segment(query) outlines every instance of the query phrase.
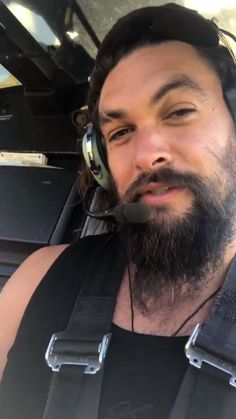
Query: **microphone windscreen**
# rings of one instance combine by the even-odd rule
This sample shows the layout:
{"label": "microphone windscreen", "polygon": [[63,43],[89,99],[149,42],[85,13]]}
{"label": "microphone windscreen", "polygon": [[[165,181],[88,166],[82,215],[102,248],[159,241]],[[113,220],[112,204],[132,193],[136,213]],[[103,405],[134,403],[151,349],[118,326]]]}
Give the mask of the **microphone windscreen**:
{"label": "microphone windscreen", "polygon": [[113,213],[116,220],[120,223],[145,223],[149,221],[151,217],[150,210],[147,206],[141,203],[131,203],[127,204],[121,204],[117,205],[114,209],[114,213]]}

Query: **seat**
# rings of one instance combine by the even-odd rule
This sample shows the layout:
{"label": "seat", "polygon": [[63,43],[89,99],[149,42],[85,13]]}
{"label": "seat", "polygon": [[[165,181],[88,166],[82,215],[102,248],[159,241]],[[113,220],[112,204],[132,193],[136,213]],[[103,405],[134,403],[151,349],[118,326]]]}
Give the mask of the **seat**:
{"label": "seat", "polygon": [[75,182],[76,176],[76,172],[63,169],[34,167],[0,166],[0,194],[1,198],[0,203],[0,289],[3,286],[9,277],[23,261],[31,253],[41,247],[63,243],[70,243],[76,236],[81,233],[84,218],[82,205],[79,199]]}

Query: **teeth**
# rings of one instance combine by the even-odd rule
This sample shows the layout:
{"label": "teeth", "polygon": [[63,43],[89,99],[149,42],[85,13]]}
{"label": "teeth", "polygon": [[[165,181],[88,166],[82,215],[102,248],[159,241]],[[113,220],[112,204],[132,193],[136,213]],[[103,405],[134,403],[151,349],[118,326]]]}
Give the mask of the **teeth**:
{"label": "teeth", "polygon": [[163,194],[171,188],[167,187],[166,188],[162,188],[157,190],[152,191],[152,194],[155,195],[162,195]]}

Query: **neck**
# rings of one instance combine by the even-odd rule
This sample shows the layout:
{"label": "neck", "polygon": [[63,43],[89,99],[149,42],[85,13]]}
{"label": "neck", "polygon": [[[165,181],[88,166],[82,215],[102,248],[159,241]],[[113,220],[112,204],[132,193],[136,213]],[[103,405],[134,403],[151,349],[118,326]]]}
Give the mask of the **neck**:
{"label": "neck", "polygon": [[[128,269],[125,273],[117,299],[117,304],[113,320],[118,325],[128,330],[132,330],[132,322],[133,324],[133,330],[138,333],[169,336],[173,336],[178,331],[177,336],[186,335],[191,334],[197,323],[205,323],[216,298],[216,291],[220,289],[224,282],[227,271],[236,252],[236,241],[227,247],[221,267],[212,277],[208,277],[203,281],[198,289],[190,292],[186,285],[175,295],[172,288],[166,289],[162,296],[155,302],[149,300],[147,305],[148,309],[145,313],[136,305],[134,300],[131,308],[131,304]],[[132,307],[133,308],[133,323],[132,321]]]}

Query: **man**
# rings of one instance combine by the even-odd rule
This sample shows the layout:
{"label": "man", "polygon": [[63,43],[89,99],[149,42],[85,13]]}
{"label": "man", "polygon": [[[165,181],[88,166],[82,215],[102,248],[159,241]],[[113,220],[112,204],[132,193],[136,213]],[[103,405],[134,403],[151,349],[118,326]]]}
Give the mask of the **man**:
{"label": "man", "polygon": [[[113,315],[112,336],[105,364],[99,419],[130,418],[168,418],[188,364],[184,351],[184,345],[197,324],[206,322],[217,293],[222,286],[227,271],[236,251],[236,204],[235,195],[236,139],[234,115],[227,96],[235,87],[235,64],[225,47],[219,46],[219,36],[215,26],[190,10],[171,4],[165,6],[135,11],[118,22],[102,43],[91,79],[89,110],[96,134],[102,136],[110,178],[109,190],[103,193],[103,210],[120,202],[127,204],[134,202],[146,204],[150,211],[150,220],[142,224],[113,224],[107,228],[112,231],[98,237],[89,238],[84,246],[80,241],[70,246],[59,246],[42,249],[34,254],[19,268],[2,292],[0,309],[1,319],[0,357],[4,368],[8,351],[12,347],[3,377],[1,398],[3,418],[42,418],[50,382],[50,371],[43,359],[51,334],[66,328],[82,282],[81,251],[86,264],[91,264],[91,278],[108,260],[111,268],[105,272],[113,282],[115,276],[120,276],[120,284]],[[117,261],[113,250],[113,243],[118,236],[127,261]],[[85,169],[79,182],[87,193],[88,176]],[[96,264],[91,256],[95,252]]]}

